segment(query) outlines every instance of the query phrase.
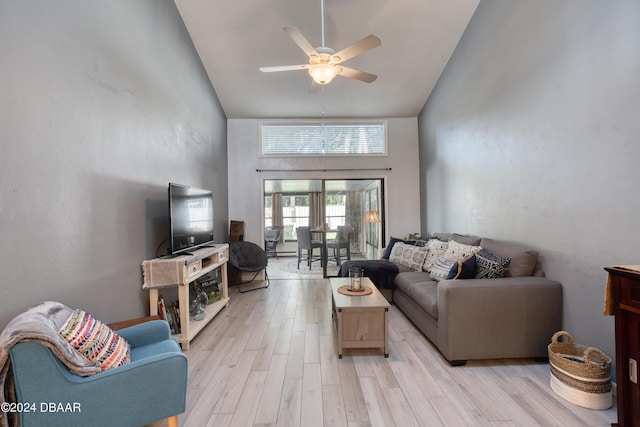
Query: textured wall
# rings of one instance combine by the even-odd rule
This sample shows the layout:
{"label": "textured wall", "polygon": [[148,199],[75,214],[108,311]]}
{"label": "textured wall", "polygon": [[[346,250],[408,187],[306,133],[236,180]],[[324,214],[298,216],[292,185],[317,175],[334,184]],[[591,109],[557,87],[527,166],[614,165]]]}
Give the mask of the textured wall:
{"label": "textured wall", "polygon": [[482,0],[453,56],[419,118],[423,231],[454,231],[523,242],[539,249],[548,276],[564,285],[564,326],[579,342],[595,346],[614,356],[613,318],[602,317],[605,265],[638,263],[639,219],[640,150],[638,113],[640,109],[640,26],[636,25],[640,10],[639,2],[563,1],[515,1]]}
{"label": "textured wall", "polygon": [[[310,158],[290,156],[292,157],[270,158],[260,157],[260,121],[256,119],[228,119],[229,161],[229,194],[243,195],[238,198],[231,198],[229,205],[229,217],[246,221],[246,240],[261,242],[264,223],[262,205],[255,203],[263,196],[263,183],[265,179],[291,179],[295,178],[316,179],[343,178],[386,178],[387,236],[404,236],[418,231],[420,226],[419,207],[418,164],[418,131],[416,118],[389,118],[387,122],[388,156],[379,156]],[[346,169],[348,171],[301,172],[295,170]],[[357,171],[368,168],[391,168],[391,171]],[[270,169],[284,172],[266,172],[258,174],[255,169]]]}
{"label": "textured wall", "polygon": [[25,308],[44,300],[56,300],[73,307],[83,307],[107,323],[148,314],[148,292],[142,291],[141,260],[155,256],[156,249],[168,234],[167,186],[170,181],[212,189],[216,197],[216,235],[226,240],[227,211],[226,120],[172,0],[30,2],[0,1],[0,254],[0,326]]}

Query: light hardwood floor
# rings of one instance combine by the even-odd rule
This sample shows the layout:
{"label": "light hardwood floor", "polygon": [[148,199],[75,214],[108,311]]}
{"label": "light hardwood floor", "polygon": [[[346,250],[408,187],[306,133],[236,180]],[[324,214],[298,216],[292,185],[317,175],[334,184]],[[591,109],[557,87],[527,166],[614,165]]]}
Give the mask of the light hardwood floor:
{"label": "light hardwood floor", "polygon": [[549,388],[549,365],[531,360],[508,360],[473,362],[461,367],[451,367],[423,335],[393,305],[389,315],[390,356],[385,360],[381,349],[347,349],[342,359],[337,359],[331,315],[331,295],[328,279],[307,280],[272,280],[270,288],[241,294],[232,286],[230,304],[197,336],[186,353],[189,361],[189,376],[186,412],[178,417],[181,427],[227,426],[515,426],[608,426],[617,419],[615,409],[597,411],[580,408],[561,399]]}

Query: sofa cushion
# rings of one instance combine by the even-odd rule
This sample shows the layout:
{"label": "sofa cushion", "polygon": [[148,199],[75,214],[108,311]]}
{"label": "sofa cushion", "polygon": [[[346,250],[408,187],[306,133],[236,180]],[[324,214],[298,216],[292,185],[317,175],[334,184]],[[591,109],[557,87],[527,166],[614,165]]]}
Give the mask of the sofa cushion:
{"label": "sofa cushion", "polygon": [[448,274],[447,279],[468,279],[475,278],[477,270],[477,263],[475,254],[468,257],[468,258],[459,260],[453,265]]}
{"label": "sofa cushion", "polygon": [[477,271],[475,277],[481,279],[491,279],[504,277],[510,262],[512,258],[504,258],[491,253],[487,249],[483,249],[475,254],[477,266]]}
{"label": "sofa cushion", "polygon": [[438,317],[437,302],[437,290],[438,282],[429,279],[429,274],[425,272],[407,272],[398,274],[395,281],[396,287],[413,300],[417,305],[434,318]]}
{"label": "sofa cushion", "polygon": [[416,271],[421,271],[427,254],[427,250],[425,247],[415,246],[400,242],[396,242],[394,245],[389,258],[389,261],[397,264],[401,264],[409,267]]}
{"label": "sofa cushion", "polygon": [[415,272],[416,270],[412,268],[402,264],[397,264],[393,263],[397,266],[398,270],[398,272]]}
{"label": "sofa cushion", "polygon": [[422,268],[425,271],[430,272],[434,265],[437,261],[446,251],[448,246],[448,242],[444,242],[437,239],[431,239],[427,241],[425,248],[426,247],[428,251]]}
{"label": "sofa cushion", "polygon": [[454,240],[460,243],[473,246],[476,246],[480,244],[481,238],[477,236],[462,235],[457,233],[433,233],[433,238],[443,241],[449,241]]}
{"label": "sofa cushion", "polygon": [[438,316],[438,301],[437,292],[438,282],[432,281],[422,282],[415,283],[412,287],[412,291],[411,296],[414,302],[428,314],[437,320]]}
{"label": "sofa cushion", "polygon": [[483,248],[494,254],[504,258],[505,257],[511,258],[511,262],[505,276],[508,277],[531,276],[536,266],[538,256],[538,252],[530,248],[520,244],[499,241],[493,239],[483,238],[480,244]]}

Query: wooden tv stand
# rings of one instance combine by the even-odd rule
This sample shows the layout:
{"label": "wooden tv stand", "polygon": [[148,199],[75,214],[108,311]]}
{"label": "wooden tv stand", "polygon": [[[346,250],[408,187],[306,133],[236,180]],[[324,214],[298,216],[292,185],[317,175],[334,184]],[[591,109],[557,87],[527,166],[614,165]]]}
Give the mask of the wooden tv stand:
{"label": "wooden tv stand", "polygon": [[[188,254],[143,261],[142,265],[144,278],[143,283],[143,289],[149,289],[150,305],[150,315],[158,315],[158,307],[159,289],[167,287],[178,287],[178,297],[180,312],[181,333],[172,335],[184,350],[188,349],[190,341],[229,303],[227,268],[228,254],[228,244],[224,243],[195,249]],[[188,307],[190,302],[189,295],[189,283],[218,268],[221,268],[221,280],[218,284],[222,299],[206,306],[206,313],[204,319],[196,321],[190,319]]]}

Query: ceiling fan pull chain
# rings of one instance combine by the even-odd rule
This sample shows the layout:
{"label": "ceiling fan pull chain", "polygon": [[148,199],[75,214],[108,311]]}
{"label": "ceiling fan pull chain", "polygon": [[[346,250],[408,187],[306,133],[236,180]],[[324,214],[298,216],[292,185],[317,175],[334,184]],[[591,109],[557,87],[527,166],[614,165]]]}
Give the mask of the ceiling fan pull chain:
{"label": "ceiling fan pull chain", "polygon": [[324,0],[321,0],[321,33],[322,43],[322,47],[325,47],[325,41],[324,22]]}

